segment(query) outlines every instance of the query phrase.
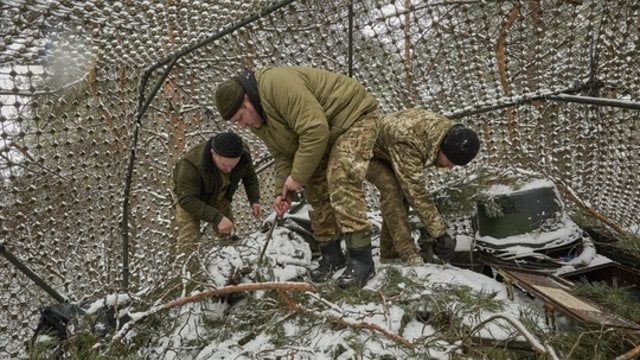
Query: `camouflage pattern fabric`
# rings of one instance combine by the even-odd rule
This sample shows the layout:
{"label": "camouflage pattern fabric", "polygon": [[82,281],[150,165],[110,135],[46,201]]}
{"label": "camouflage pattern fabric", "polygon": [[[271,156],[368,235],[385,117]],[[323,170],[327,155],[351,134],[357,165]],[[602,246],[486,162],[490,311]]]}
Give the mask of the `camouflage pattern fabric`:
{"label": "camouflage pattern fabric", "polygon": [[382,228],[380,234],[380,258],[381,262],[385,262],[394,260],[399,258],[400,256],[395,247],[393,243],[393,239],[390,231],[389,226],[383,218]]}
{"label": "camouflage pattern fabric", "polygon": [[[383,233],[390,234],[395,249],[403,258],[415,249],[415,243],[412,238],[407,218],[408,205],[414,209],[431,237],[436,238],[446,233],[446,225],[437,208],[428,189],[424,168],[435,165],[438,156],[440,143],[454,123],[445,117],[422,109],[408,109],[389,114],[380,119],[380,132],[374,150],[373,168],[368,173],[367,179],[376,185],[381,193],[381,210],[383,217]],[[393,255],[392,251],[386,250],[382,245],[388,246],[389,239],[382,239],[381,252],[386,251],[385,255]],[[390,170],[394,178],[393,180],[389,174]],[[386,173],[383,166],[387,168]]]}
{"label": "camouflage pattern fabric", "polygon": [[335,141],[328,156],[324,156],[305,188],[307,199],[313,210],[310,214],[311,224],[314,235],[319,242],[327,242],[335,240],[342,233],[368,232],[372,229],[367,217],[367,206],[364,193],[363,186],[369,162],[373,154],[373,149],[378,133],[378,111],[372,111],[361,118],[340,136]]}
{"label": "camouflage pattern fabric", "polygon": [[414,240],[412,237],[408,217],[409,205],[405,198],[401,188],[391,167],[389,164],[374,158],[370,162],[366,179],[379,189],[380,195],[380,207],[383,220],[380,238],[380,253],[381,259],[393,259],[399,256],[406,261],[413,255],[417,255],[418,251]]}
{"label": "camouflage pattern fabric", "polygon": [[332,209],[330,205],[329,186],[327,180],[327,174],[328,156],[322,159],[309,182],[305,187],[305,195],[308,202],[312,208],[309,212],[311,227],[315,239],[321,243],[330,242],[336,240],[340,234],[340,230]]}

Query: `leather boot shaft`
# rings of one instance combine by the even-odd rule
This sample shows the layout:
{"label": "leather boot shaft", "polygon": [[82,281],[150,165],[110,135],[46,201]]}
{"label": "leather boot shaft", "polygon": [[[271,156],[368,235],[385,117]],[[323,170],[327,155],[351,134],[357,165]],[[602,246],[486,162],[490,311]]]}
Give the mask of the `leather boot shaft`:
{"label": "leather boot shaft", "polygon": [[310,275],[312,282],[320,282],[327,279],[336,271],[342,268],[346,265],[346,259],[340,246],[340,241],[337,240],[329,243],[320,245],[320,251],[322,256],[319,262],[319,267],[311,271]]}
{"label": "leather boot shaft", "polygon": [[370,245],[359,248],[349,248],[348,253],[349,257],[347,267],[337,280],[337,285],[343,288],[351,287],[352,286],[363,287],[367,282],[370,279],[375,275],[375,267],[372,255],[372,249]]}

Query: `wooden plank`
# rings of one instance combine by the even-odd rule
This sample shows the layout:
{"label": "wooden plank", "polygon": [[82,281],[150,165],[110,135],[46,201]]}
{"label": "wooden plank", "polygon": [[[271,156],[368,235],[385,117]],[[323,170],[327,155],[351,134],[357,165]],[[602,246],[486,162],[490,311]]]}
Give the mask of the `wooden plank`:
{"label": "wooden plank", "polygon": [[570,293],[573,283],[569,281],[550,274],[540,272],[521,270],[523,269],[503,268],[499,267],[498,270],[504,277],[508,285],[518,285],[534,296],[539,298],[545,303],[545,307],[559,311],[579,321],[606,326],[630,329],[640,331],[640,325],[609,312],[606,308],[591,300],[575,296]]}

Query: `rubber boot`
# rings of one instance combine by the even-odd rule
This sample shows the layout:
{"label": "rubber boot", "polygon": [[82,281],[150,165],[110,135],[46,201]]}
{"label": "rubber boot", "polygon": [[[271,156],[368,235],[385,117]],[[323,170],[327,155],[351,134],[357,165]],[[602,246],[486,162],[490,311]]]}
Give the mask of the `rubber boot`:
{"label": "rubber boot", "polygon": [[347,263],[347,267],[337,280],[337,285],[342,288],[353,286],[363,287],[369,279],[371,279],[375,273],[375,268],[372,256],[371,235],[369,232],[356,232],[344,234],[347,246],[349,258]]}
{"label": "rubber boot", "polygon": [[375,274],[375,266],[372,257],[372,249],[370,245],[362,248],[358,248],[348,249],[349,257],[346,268],[336,282],[339,287],[344,288],[355,286],[362,288]]}
{"label": "rubber boot", "polygon": [[336,240],[325,244],[320,243],[319,246],[322,257],[320,259],[318,268],[311,271],[310,275],[312,282],[321,282],[327,279],[336,271],[342,268],[346,265],[346,259],[340,247],[340,240]]}

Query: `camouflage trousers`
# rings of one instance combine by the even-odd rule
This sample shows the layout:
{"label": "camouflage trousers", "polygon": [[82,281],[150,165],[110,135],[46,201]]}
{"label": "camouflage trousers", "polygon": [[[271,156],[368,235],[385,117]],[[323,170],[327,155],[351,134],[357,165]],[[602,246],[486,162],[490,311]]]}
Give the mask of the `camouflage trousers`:
{"label": "camouflage trousers", "polygon": [[380,238],[380,253],[381,259],[392,259],[400,256],[403,260],[407,260],[411,255],[417,255],[418,251],[414,240],[411,235],[410,225],[408,219],[409,205],[391,167],[388,163],[373,158],[370,162],[367,174],[366,179],[376,186],[380,193],[380,208],[383,220]]}
{"label": "camouflage trousers", "polygon": [[[373,155],[373,149],[378,133],[378,112],[374,111],[365,115],[357,121],[334,142],[328,156],[324,157],[305,188],[305,194],[309,203],[313,209],[310,213],[311,226],[315,237],[319,242],[327,242],[336,240],[341,233],[368,232],[372,228],[367,216],[367,206],[363,186],[369,162]],[[365,246],[369,244],[357,244],[353,247]]]}
{"label": "camouflage trousers", "polygon": [[[174,248],[175,250],[175,257],[182,254],[187,256],[197,251],[201,245],[201,220],[193,216],[185,210],[178,204],[176,204],[176,223],[178,230],[178,234],[177,241]],[[226,200],[220,200],[216,205],[223,215],[234,221],[232,212],[231,203]],[[212,224],[214,233],[220,236],[217,232],[217,227]]]}

